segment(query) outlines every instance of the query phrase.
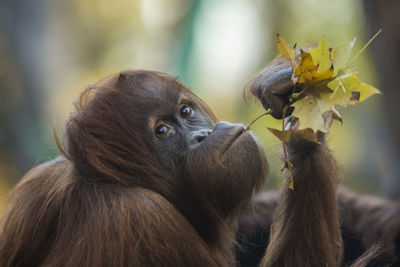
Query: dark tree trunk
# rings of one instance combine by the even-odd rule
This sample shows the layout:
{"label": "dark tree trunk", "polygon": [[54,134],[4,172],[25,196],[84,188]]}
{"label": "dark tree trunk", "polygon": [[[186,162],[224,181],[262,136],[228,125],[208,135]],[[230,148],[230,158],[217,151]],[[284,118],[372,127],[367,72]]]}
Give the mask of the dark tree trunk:
{"label": "dark tree trunk", "polygon": [[396,0],[387,0],[383,1],[377,0],[364,0],[363,3],[366,16],[366,20],[368,35],[371,36],[379,29],[384,29],[378,40],[373,43],[369,49],[370,50],[375,64],[379,79],[380,86],[379,87],[383,93],[383,113],[388,125],[389,131],[385,146],[389,151],[385,151],[387,160],[384,181],[384,192],[393,198],[400,198],[400,192],[400,156],[400,119],[398,115],[399,111],[398,107],[400,99],[400,1]]}

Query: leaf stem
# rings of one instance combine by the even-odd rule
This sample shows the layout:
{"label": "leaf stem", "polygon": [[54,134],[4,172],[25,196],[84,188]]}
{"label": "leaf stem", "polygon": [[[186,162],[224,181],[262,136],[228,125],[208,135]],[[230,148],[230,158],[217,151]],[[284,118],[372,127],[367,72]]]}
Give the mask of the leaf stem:
{"label": "leaf stem", "polygon": [[245,131],[251,130],[250,129],[250,127],[259,119],[264,116],[272,114],[272,109],[268,109],[266,112],[257,117],[246,126]]}
{"label": "leaf stem", "polygon": [[344,68],[344,69],[349,67],[348,66],[352,64],[364,51],[370,44],[382,31],[382,29],[379,29],[377,33],[360,49],[362,50],[359,50],[355,56],[348,62]]}
{"label": "leaf stem", "polygon": [[328,84],[330,82],[334,80],[340,76],[337,75],[335,76],[333,76],[330,78],[322,80],[319,81],[314,83],[307,86],[299,92],[297,93],[292,93],[292,94],[289,99],[289,105],[292,104],[303,97],[303,96],[307,91],[308,90],[313,87],[324,83]]}
{"label": "leaf stem", "polygon": [[[285,165],[287,165],[288,166],[290,178],[289,189],[294,190],[294,184],[292,170],[292,166],[293,166],[289,160],[287,151],[284,140],[282,143],[284,152],[285,160]],[[286,130],[285,129],[285,120],[284,120],[288,106],[285,106],[283,110],[282,125],[282,131]]]}

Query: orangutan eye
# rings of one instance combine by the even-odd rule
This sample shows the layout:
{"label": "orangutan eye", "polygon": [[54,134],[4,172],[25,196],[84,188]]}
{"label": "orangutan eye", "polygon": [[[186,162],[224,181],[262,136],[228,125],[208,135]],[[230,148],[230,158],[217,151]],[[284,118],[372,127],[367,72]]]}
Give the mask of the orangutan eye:
{"label": "orangutan eye", "polygon": [[162,138],[168,136],[170,134],[171,130],[171,129],[168,125],[164,124],[158,124],[160,125],[156,126],[155,130],[155,134],[158,138]]}
{"label": "orangutan eye", "polygon": [[187,105],[183,105],[180,110],[180,116],[183,118],[190,118],[192,116],[193,112],[191,108]]}

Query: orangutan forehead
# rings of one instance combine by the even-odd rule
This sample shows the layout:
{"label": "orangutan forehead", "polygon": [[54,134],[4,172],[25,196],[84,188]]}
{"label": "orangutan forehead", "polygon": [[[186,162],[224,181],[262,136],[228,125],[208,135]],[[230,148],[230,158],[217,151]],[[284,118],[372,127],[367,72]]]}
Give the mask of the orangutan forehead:
{"label": "orangutan forehead", "polygon": [[108,77],[97,83],[95,87],[105,87],[117,89],[136,97],[138,101],[142,100],[146,101],[151,100],[156,101],[156,103],[167,101],[170,103],[177,103],[179,100],[182,94],[191,94],[175,77],[159,72],[140,70],[126,70]]}
{"label": "orangutan forehead", "polygon": [[139,114],[154,114],[162,112],[166,114],[171,113],[176,113],[179,107],[184,104],[195,105],[199,107],[206,113],[216,121],[215,117],[206,105],[176,78],[166,74],[158,72],[141,70],[130,70],[112,75],[96,84],[96,88],[100,88],[100,91],[113,93],[124,99],[121,102],[127,103],[127,107],[135,109]]}
{"label": "orangutan forehead", "polygon": [[181,88],[182,86],[177,82],[169,77],[146,77],[146,79],[142,80],[138,83],[134,83],[133,90],[137,92],[138,94],[142,94],[149,97],[162,102],[167,101],[168,103],[172,103],[177,104],[180,99],[183,92]]}

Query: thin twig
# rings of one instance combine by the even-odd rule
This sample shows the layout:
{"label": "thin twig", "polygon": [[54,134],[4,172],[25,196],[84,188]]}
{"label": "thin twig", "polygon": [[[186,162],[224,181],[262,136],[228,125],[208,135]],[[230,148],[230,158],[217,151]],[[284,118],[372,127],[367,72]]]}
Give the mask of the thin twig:
{"label": "thin twig", "polygon": [[[287,165],[289,170],[290,180],[289,186],[288,187],[293,190],[294,190],[294,184],[292,170],[292,165],[290,161],[289,160],[285,144],[284,140],[282,143],[284,152],[285,160],[285,165]],[[283,110],[282,125],[282,131],[286,130],[285,129],[285,125],[284,120],[288,106],[285,106]]]}
{"label": "thin twig", "polygon": [[362,49],[358,51],[356,55],[348,62],[344,68],[344,69],[349,67],[348,66],[352,64],[361,54],[370,44],[382,31],[382,29],[379,29],[377,33],[362,47]]}
{"label": "thin twig", "polygon": [[272,114],[272,109],[268,109],[266,112],[256,118],[246,126],[245,130],[247,131],[251,129],[249,128],[259,119],[264,116]]}

